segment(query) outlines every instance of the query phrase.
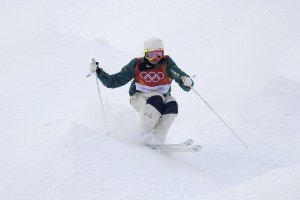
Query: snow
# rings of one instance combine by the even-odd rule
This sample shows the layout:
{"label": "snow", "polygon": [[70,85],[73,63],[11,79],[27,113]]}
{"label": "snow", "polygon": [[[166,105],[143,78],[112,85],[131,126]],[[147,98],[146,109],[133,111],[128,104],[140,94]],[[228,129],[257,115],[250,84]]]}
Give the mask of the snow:
{"label": "snow", "polygon": [[[299,4],[298,0],[228,1],[207,0],[203,1],[192,0],[188,1],[171,0],[157,1],[118,0],[104,1],[76,1],[72,0],[48,1],[29,0],[24,2],[14,0],[2,2],[0,10],[0,75],[0,199],[146,199],[201,199],[208,200],[231,199],[300,200],[300,147],[299,125],[300,113],[300,74],[299,65],[300,39]],[[137,131],[137,115],[129,104],[128,85],[114,90],[99,85],[107,123],[107,130],[103,121],[95,77],[86,78],[92,58],[96,58],[107,72],[116,73],[133,58],[142,55],[143,40],[152,36],[161,37],[165,43],[166,51],[183,70],[191,75],[195,75],[195,90],[214,108],[248,145],[247,150],[193,92],[185,93],[173,82],[173,96],[179,101],[179,114],[172,127],[167,139],[168,144],[192,138],[203,147],[200,153],[159,153],[140,144]]]}
{"label": "snow", "polygon": [[288,167],[275,169],[263,175],[239,185],[233,187],[204,198],[206,200],[213,199],[211,200],[221,199],[226,200],[244,199],[248,200],[253,199],[261,200],[266,199],[274,199],[283,200],[296,199],[300,196],[298,196],[300,184],[299,178],[300,174],[300,168],[299,164],[295,164]]}

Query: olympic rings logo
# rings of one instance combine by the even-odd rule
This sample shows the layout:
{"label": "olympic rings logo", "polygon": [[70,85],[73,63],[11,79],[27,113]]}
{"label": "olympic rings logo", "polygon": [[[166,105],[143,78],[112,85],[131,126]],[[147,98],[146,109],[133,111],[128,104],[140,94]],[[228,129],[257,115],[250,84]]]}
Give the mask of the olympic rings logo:
{"label": "olympic rings logo", "polygon": [[161,80],[165,77],[164,73],[160,72],[157,73],[153,72],[148,72],[150,73],[145,72],[141,72],[140,75],[140,77],[146,81],[147,82],[157,82]]}

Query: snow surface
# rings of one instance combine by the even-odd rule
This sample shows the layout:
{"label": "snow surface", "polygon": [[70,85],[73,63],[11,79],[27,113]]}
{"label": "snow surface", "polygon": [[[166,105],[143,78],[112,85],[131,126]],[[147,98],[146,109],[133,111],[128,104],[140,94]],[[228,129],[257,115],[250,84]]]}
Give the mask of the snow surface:
{"label": "snow surface", "polygon": [[[237,199],[250,200],[300,200],[300,69],[300,3],[296,0],[225,1],[211,0],[198,1],[162,0],[147,1],[141,0],[97,0],[78,1],[72,0],[50,1],[29,0],[25,1],[1,1],[0,14],[0,96],[0,199],[10,200],[57,199],[123,199],[127,200],[154,199],[174,200],[178,199],[231,200]],[[166,51],[183,70],[191,75],[195,75],[195,88],[238,134],[248,145],[249,149],[244,148],[240,143],[193,92],[186,93],[173,83],[173,96],[179,101],[179,114],[168,135],[167,142],[178,142],[191,137],[204,148],[200,153],[160,153],[139,144],[137,129],[137,115],[129,104],[128,85],[113,90],[100,86],[107,124],[107,131],[103,122],[95,78],[88,78],[90,58],[96,58],[107,72],[116,73],[133,58],[142,55],[143,40],[155,35],[163,39]]]}

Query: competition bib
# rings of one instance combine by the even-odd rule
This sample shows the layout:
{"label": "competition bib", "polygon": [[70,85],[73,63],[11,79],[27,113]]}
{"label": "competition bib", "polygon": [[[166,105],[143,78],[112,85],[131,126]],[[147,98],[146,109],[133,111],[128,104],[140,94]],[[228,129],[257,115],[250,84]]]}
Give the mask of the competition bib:
{"label": "competition bib", "polygon": [[167,94],[170,88],[170,85],[169,84],[165,85],[153,86],[153,87],[140,84],[136,82],[135,85],[136,85],[136,89],[139,91],[144,92],[159,92],[163,94]]}

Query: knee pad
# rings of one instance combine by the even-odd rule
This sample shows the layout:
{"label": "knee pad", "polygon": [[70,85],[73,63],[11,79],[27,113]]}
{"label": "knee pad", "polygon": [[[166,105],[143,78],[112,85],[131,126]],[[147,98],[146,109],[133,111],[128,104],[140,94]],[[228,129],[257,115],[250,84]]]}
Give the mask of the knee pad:
{"label": "knee pad", "polygon": [[163,102],[164,104],[163,100],[164,101],[162,97],[158,95],[154,95],[156,96],[152,96],[147,99],[147,104],[148,104],[154,107],[158,112],[162,113],[163,107]]}
{"label": "knee pad", "polygon": [[171,101],[169,102],[168,102],[163,105],[162,114],[162,115],[173,114],[178,114],[178,105],[176,101]]}

